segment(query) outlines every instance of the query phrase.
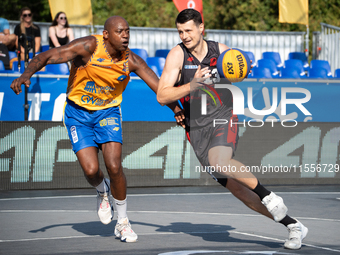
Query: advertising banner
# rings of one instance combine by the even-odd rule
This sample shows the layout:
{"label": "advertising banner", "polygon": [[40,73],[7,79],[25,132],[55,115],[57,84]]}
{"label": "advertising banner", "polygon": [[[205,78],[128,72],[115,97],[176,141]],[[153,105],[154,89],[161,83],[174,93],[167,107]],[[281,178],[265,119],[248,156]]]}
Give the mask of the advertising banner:
{"label": "advertising banner", "polygon": [[[307,122],[288,128],[278,125],[272,127],[268,122],[262,128],[248,126],[240,128],[239,133],[240,137],[235,155],[235,159],[243,163],[245,167],[242,171],[252,172],[263,184],[340,184],[339,155],[340,123],[317,123]],[[90,188],[84,177],[82,170],[72,149],[66,130],[61,122],[30,121],[32,122],[0,122],[0,190],[21,189]],[[170,122],[123,122],[123,148],[122,163],[129,187],[158,186],[218,185],[208,173],[218,170],[213,168],[207,169],[202,167],[196,158],[186,137],[184,129]],[[101,167],[107,177],[104,163],[100,152],[99,158]]]}
{"label": "advertising banner", "polygon": [[[285,81],[280,79],[274,80],[263,80],[249,79],[242,82],[234,84],[224,89],[230,89],[233,94],[234,100],[234,111],[238,116],[240,121],[246,120],[257,119],[268,121],[275,119],[282,121],[290,119],[300,122],[340,122],[340,114],[338,111],[340,104],[338,97],[340,93],[340,80],[291,80]],[[64,104],[66,97],[66,91],[68,78],[44,77],[35,75],[31,79],[31,85],[28,91],[29,115],[29,120],[62,121],[62,113]],[[123,95],[123,101],[121,105],[123,121],[165,121],[174,122],[174,116],[171,110],[165,106],[158,104],[155,93],[140,79],[131,79]],[[24,92],[16,96],[9,86],[15,77],[6,77],[2,76],[0,90],[0,121],[24,121]]]}

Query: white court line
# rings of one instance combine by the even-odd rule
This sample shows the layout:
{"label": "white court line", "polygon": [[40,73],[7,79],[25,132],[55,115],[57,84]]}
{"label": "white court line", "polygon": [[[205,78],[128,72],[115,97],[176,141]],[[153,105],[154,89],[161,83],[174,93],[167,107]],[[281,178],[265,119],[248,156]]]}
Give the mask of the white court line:
{"label": "white court line", "polygon": [[[198,212],[188,212],[168,211],[127,211],[127,213],[131,213],[158,214],[185,214],[206,215],[210,215],[229,216],[233,216],[252,217],[263,217],[262,215],[258,214],[251,214],[229,213],[220,213]],[[89,213],[96,212],[96,210],[0,210],[0,213]],[[330,219],[320,218],[302,217],[296,216],[296,218],[308,220],[325,221],[336,222],[340,222],[340,219]]]}
{"label": "white court line", "polygon": [[[244,232],[234,231],[209,231],[211,232],[206,231],[202,232],[203,231],[195,231],[191,232],[173,232],[151,233],[140,233],[137,235],[141,236],[162,235],[177,235],[182,234],[180,235],[201,234],[215,234],[232,233],[249,236],[255,237],[268,240],[272,240],[282,242],[283,240],[277,238],[273,238],[260,235],[252,234]],[[0,240],[0,243],[13,242],[39,241],[44,240],[52,240],[69,239],[78,238],[101,237],[105,237],[114,236],[113,234],[111,235],[102,235],[80,236],[73,236],[61,237],[39,238],[22,239],[10,240]],[[333,249],[325,247],[319,246],[303,243],[303,245],[314,248],[331,251],[340,253],[340,250]]]}
{"label": "white court line", "polygon": [[[20,242],[33,241],[50,240],[70,239],[77,238],[81,238],[98,237],[102,237],[107,235],[92,235],[90,236],[70,236],[58,237],[40,238],[31,238],[25,239],[7,240],[0,240],[0,243],[13,242]],[[110,236],[112,235],[108,235],[106,236]]]}
{"label": "white court line", "polygon": [[88,213],[97,212],[97,210],[0,210],[0,213]]}
{"label": "white court line", "polygon": [[[213,195],[231,195],[231,193],[229,192],[222,192],[218,193],[175,193],[153,194],[128,194],[127,197],[141,197],[160,196],[192,196]],[[92,198],[97,196],[95,195],[75,195],[71,196],[59,196],[37,197],[32,197],[10,198],[4,198],[0,199],[0,201],[19,200],[30,200],[49,199],[53,199],[74,198]],[[295,195],[295,194],[302,195],[340,195],[340,192],[275,192],[276,194],[280,194]]]}
{"label": "white court line", "polygon": [[[256,237],[264,239],[279,241],[283,241],[280,239],[274,238],[262,236],[260,235],[252,234],[243,232],[235,231],[229,231],[229,233],[234,233],[243,235]],[[301,243],[306,246],[320,249],[325,250],[336,252],[339,252],[340,254],[340,250],[333,249],[325,247],[313,245],[308,244],[304,243]]]}

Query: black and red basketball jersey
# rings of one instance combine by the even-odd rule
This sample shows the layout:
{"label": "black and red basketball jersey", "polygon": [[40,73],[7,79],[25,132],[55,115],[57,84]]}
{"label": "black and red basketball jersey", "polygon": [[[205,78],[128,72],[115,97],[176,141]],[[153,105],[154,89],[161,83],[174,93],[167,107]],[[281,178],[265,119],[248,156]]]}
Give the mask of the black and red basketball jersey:
{"label": "black and red basketball jersey", "polygon": [[[185,122],[187,129],[206,126],[212,123],[212,119],[217,119],[220,111],[232,110],[232,95],[230,91],[226,89],[215,89],[213,84],[220,82],[220,78],[216,66],[217,60],[220,54],[218,42],[210,41],[205,41],[208,46],[208,51],[201,63],[181,42],[179,45],[183,50],[184,56],[180,79],[174,86],[180,86],[191,82],[199,65],[203,68],[210,67],[212,76],[204,81],[205,86],[189,94],[180,100],[185,110]],[[205,93],[207,101],[207,114],[202,116],[201,107],[202,97]]]}

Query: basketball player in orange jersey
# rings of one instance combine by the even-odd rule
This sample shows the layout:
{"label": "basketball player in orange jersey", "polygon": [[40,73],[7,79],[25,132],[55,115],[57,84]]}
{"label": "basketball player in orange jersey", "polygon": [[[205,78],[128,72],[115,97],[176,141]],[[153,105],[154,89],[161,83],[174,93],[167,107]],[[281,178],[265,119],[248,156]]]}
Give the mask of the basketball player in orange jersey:
{"label": "basketball player in orange jersey", "polygon": [[[184,108],[184,114],[178,123],[186,129],[187,135],[198,159],[203,167],[215,166],[216,171],[220,166],[227,166],[223,169],[237,169],[237,171],[223,171],[211,173],[212,177],[222,185],[230,190],[232,194],[252,209],[286,226],[289,233],[289,239],[284,243],[284,247],[290,249],[299,249],[303,238],[307,235],[308,229],[297,220],[287,216],[287,207],[283,204],[283,199],[261,185],[255,176],[251,173],[241,173],[240,169],[243,164],[232,158],[236,149],[238,137],[237,125],[219,125],[213,126],[213,119],[226,119],[234,123],[238,121],[237,117],[232,112],[232,96],[229,90],[219,90],[200,82],[209,78],[211,83],[218,81],[216,66],[216,61],[220,54],[229,48],[225,45],[217,42],[204,40],[202,34],[204,27],[200,13],[193,9],[186,9],[179,13],[176,20],[176,25],[182,42],[173,48],[168,54],[163,72],[158,86],[157,99],[160,104],[166,104],[180,100]],[[202,88],[211,95],[218,95],[215,101],[207,100],[207,115],[200,115]]]}
{"label": "basketball player in orange jersey", "polygon": [[[103,35],[90,36],[74,40],[67,45],[55,48],[39,54],[31,61],[23,74],[12,82],[11,87],[16,94],[20,94],[22,83],[29,88],[31,76],[47,64],[62,63],[72,61],[67,90],[67,98],[64,111],[64,123],[67,129],[72,146],[88,182],[97,189],[97,199],[98,215],[103,224],[109,224],[113,217],[113,209],[110,194],[111,191],[118,218],[115,228],[115,235],[125,242],[137,242],[137,234],[132,230],[127,216],[126,189],[126,179],[121,165],[122,151],[122,132],[120,106],[123,92],[128,83],[130,72],[135,72],[140,78],[144,80],[151,89],[156,92],[159,79],[141,58],[128,49],[129,38],[129,26],[125,19],[119,16],[112,16],[105,21]],[[98,154],[98,149],[102,150],[105,163],[110,179],[106,179],[99,167]],[[176,107],[168,106],[176,112]],[[178,107],[177,111],[182,110]]]}

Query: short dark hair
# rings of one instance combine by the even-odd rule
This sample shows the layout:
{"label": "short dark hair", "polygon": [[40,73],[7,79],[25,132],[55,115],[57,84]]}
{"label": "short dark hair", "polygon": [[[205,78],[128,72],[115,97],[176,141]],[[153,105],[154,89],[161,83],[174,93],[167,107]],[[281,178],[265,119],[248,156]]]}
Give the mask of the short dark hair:
{"label": "short dark hair", "polygon": [[179,24],[183,24],[191,20],[193,20],[196,25],[199,26],[202,22],[203,24],[200,12],[194,9],[185,9],[179,13],[176,19],[175,23],[177,26],[178,22]]}

